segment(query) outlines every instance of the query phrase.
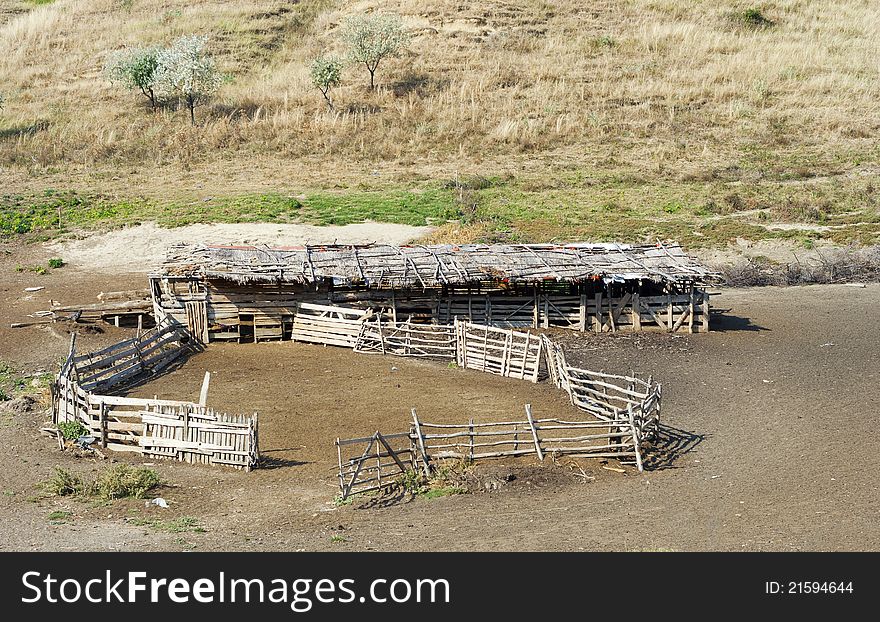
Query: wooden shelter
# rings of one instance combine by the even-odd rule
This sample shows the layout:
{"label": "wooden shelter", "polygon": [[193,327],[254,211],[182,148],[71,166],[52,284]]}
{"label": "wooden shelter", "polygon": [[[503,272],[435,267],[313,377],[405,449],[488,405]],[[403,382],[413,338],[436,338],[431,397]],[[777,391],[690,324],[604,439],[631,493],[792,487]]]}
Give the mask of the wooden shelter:
{"label": "wooden shelter", "polygon": [[[168,318],[185,325],[204,342],[221,340],[242,342],[300,339],[332,322],[339,340],[353,343],[366,318],[418,324],[451,324],[456,319],[499,327],[563,327],[581,331],[709,331],[709,296],[704,286],[718,279],[718,274],[699,264],[676,244],[645,245],[597,244],[525,245],[437,245],[433,246],[333,245],[272,248],[261,246],[213,246],[186,244],[172,246],[162,267],[149,277],[156,321]],[[350,324],[350,335],[337,329]]]}

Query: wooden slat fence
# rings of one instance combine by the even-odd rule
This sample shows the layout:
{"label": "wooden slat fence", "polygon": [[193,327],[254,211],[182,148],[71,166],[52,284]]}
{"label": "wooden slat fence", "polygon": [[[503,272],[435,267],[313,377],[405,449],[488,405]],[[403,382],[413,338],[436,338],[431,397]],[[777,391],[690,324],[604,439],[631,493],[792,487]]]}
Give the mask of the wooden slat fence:
{"label": "wooden slat fence", "polygon": [[163,323],[137,337],[125,340],[95,352],[69,357],[72,369],[67,371],[74,374],[81,388],[86,391],[106,391],[127,383],[145,373],[158,373],[183,355],[194,351],[195,345],[189,332],[182,326]]}
{"label": "wooden slat fence", "polygon": [[293,322],[291,339],[295,341],[332,345],[353,348],[356,344],[364,318],[369,316],[369,311],[351,308],[307,303],[299,303]]}
{"label": "wooden slat fence", "polygon": [[541,364],[542,346],[540,336],[526,332],[456,321],[454,325],[456,334],[456,360],[460,367],[478,370],[514,378],[526,379],[534,382],[538,381]]}
{"label": "wooden slat fence", "polygon": [[456,360],[456,334],[454,326],[424,324],[400,323],[385,321],[379,316],[372,321],[364,321],[354,349],[358,353],[391,354],[398,356],[434,358]]}
{"label": "wooden slat fence", "polygon": [[118,451],[130,451],[153,457],[169,458],[193,463],[220,464],[246,470],[254,468],[259,461],[258,416],[229,415],[215,412],[198,403],[170,400],[132,398],[93,392],[95,388],[117,386],[134,373],[129,370],[158,369],[176,358],[186,346],[172,327],[166,326],[139,338],[127,340],[94,353],[79,356],[75,355],[75,335],[71,341],[70,352],[53,384],[52,396],[53,422],[80,421],[99,442],[102,447]]}
{"label": "wooden slat fence", "polygon": [[257,463],[259,452],[257,437],[258,418],[256,414],[251,416],[216,413],[212,409],[193,404],[178,406],[166,406],[153,404],[140,413],[143,424],[143,433],[138,440],[144,456],[173,459],[196,464],[226,465],[249,471]]}

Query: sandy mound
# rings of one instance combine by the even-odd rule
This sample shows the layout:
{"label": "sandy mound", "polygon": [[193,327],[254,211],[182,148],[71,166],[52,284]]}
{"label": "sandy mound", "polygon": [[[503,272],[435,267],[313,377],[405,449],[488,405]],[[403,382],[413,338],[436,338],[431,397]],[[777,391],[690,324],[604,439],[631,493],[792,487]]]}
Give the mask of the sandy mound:
{"label": "sandy mound", "polygon": [[48,248],[73,268],[113,273],[126,272],[147,272],[162,263],[167,245],[178,242],[196,242],[216,244],[266,244],[272,246],[341,243],[376,243],[403,244],[430,232],[432,228],[380,223],[364,223],[341,226],[320,226],[293,224],[247,223],[239,224],[201,224],[169,229],[160,228],[152,222],[81,239],[52,244]]}

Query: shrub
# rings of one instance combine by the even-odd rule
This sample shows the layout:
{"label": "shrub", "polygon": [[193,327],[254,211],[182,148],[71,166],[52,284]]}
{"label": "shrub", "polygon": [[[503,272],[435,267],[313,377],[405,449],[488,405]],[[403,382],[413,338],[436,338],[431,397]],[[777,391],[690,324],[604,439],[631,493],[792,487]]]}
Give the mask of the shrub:
{"label": "shrub", "polygon": [[134,48],[118,51],[112,54],[106,64],[104,70],[111,82],[120,84],[130,90],[139,89],[149,101],[151,108],[156,109],[158,102],[156,95],[156,76],[158,67],[160,48],[154,47],[146,47],[144,48]]}
{"label": "shrub", "polygon": [[42,488],[47,494],[55,496],[65,496],[82,494],[87,489],[82,479],[65,469],[56,466],[52,477],[48,480],[42,483]]}
{"label": "shrub", "polygon": [[365,65],[370,75],[370,90],[375,88],[374,76],[377,69],[383,59],[398,56],[409,40],[404,30],[403,23],[399,15],[393,14],[376,14],[351,16],[345,20],[342,33],[343,41],[349,46],[348,57],[353,62]]}
{"label": "shrub", "polygon": [[224,78],[217,69],[214,60],[204,51],[208,40],[207,36],[191,35],[182,36],[169,48],[161,50],[157,53],[157,65],[155,82],[157,91],[163,96],[177,98],[183,101],[189,111],[192,125],[195,125],[194,108],[209,100],[222,84]]}
{"label": "shrub", "polygon": [[776,23],[765,16],[759,8],[750,8],[734,13],[731,17],[732,21],[742,26],[757,29],[762,29],[772,27]]}
{"label": "shrub", "polygon": [[334,56],[318,56],[312,63],[310,67],[310,75],[313,85],[320,90],[330,109],[333,110],[333,104],[329,94],[330,90],[338,86],[341,82],[342,61]]}
{"label": "shrub", "polygon": [[75,440],[82,436],[87,435],[89,431],[80,421],[67,421],[57,424],[57,427],[65,439],[70,440]]}
{"label": "shrub", "polygon": [[56,269],[63,267],[64,263],[63,259],[59,258],[50,258],[48,261],[49,268]]}
{"label": "shrub", "polygon": [[157,486],[160,482],[159,474],[154,470],[144,467],[135,467],[125,464],[116,464],[100,474],[95,484],[96,492],[103,498],[109,500],[130,497],[141,498],[150,490]]}

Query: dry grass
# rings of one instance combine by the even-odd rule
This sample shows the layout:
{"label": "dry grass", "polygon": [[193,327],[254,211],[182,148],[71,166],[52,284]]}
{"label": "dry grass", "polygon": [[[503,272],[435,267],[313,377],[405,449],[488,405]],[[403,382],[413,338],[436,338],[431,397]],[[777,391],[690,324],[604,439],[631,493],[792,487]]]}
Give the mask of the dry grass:
{"label": "dry grass", "polygon": [[[100,191],[121,174],[147,192],[192,192],[193,186],[218,183],[216,171],[247,180],[249,189],[279,184],[330,188],[339,183],[409,183],[462,173],[511,174],[535,186],[521,189],[543,194],[566,166],[579,189],[647,186],[658,190],[683,185],[787,183],[796,190],[857,171],[875,172],[879,163],[873,137],[880,126],[880,85],[876,50],[880,48],[880,5],[863,0],[781,0],[759,6],[772,25],[753,27],[734,16],[752,5],[678,0],[528,1],[389,0],[350,3],[330,0],[223,2],[134,0],[129,11],[117,0],[60,0],[15,14],[25,3],[0,0],[0,88],[8,97],[0,122],[0,162],[24,186],[37,187],[70,177]],[[208,33],[222,68],[234,77],[212,105],[199,111],[200,127],[189,128],[179,111],[148,112],[137,95],[115,91],[99,74],[106,53],[127,44],[164,43],[186,32]],[[368,92],[366,72],[347,67],[344,86],[334,95],[338,110],[328,113],[319,93],[308,85],[307,62],[321,50],[337,50],[336,30],[345,14],[378,9],[401,12],[412,34],[411,52],[380,67],[378,92]],[[380,164],[396,170],[397,180],[376,182],[369,173]],[[780,218],[799,214],[785,207]]]}

